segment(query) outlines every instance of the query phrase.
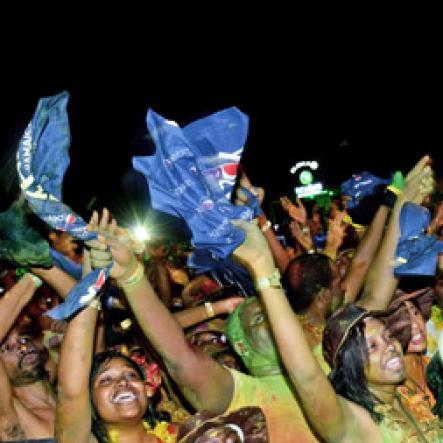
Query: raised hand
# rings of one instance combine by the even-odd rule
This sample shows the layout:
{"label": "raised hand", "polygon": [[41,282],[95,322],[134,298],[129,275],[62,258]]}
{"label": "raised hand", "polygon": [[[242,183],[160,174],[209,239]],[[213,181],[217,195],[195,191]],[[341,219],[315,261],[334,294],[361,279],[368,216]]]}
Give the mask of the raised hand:
{"label": "raised hand", "polygon": [[113,259],[115,261],[111,270],[111,277],[118,279],[123,279],[132,274],[137,264],[137,260],[131,251],[128,244],[120,239],[120,231],[115,220],[110,220],[110,216],[109,211],[105,208],[100,219],[98,213],[94,211],[87,229],[98,232],[98,239],[87,243],[91,250],[91,257],[92,267],[97,268],[102,268],[108,266]]}
{"label": "raised hand", "polygon": [[231,223],[245,231],[246,235],[245,241],[233,252],[234,257],[248,268],[251,273],[255,275],[261,274],[264,269],[265,271],[265,276],[269,275],[269,270],[273,270],[275,267],[271,251],[269,249],[268,244],[262,232],[256,223],[252,222],[248,222],[241,220],[234,220]]}
{"label": "raised hand", "polygon": [[305,208],[301,200],[297,197],[296,201],[297,205],[291,202],[287,196],[282,196],[280,200],[282,207],[288,214],[292,219],[300,223],[304,226],[307,224],[307,213]]}
{"label": "raised hand", "polygon": [[435,183],[433,175],[433,171],[430,165],[431,159],[428,155],[422,157],[406,176],[402,192],[405,199],[420,205],[425,197],[433,192]]}
{"label": "raised hand", "polygon": [[256,197],[257,197],[259,204],[261,205],[264,199],[265,193],[264,189],[261,187],[253,186],[245,172],[242,169],[241,176],[239,182],[240,186],[246,189],[250,192]]}

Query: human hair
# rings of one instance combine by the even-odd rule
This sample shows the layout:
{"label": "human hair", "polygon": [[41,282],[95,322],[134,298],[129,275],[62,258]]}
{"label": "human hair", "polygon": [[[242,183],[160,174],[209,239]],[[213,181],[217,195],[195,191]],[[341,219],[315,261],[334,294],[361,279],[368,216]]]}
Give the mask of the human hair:
{"label": "human hair", "polygon": [[[121,359],[128,363],[138,374],[142,380],[145,380],[145,375],[141,367],[127,356],[116,351],[110,350],[95,354],[93,360],[89,380],[89,389],[92,414],[92,431],[99,443],[109,443],[108,434],[106,428],[99,415],[96,405],[94,404],[92,392],[93,384],[100,368],[106,363],[113,359]],[[151,427],[154,427],[156,422],[160,419],[168,419],[165,414],[156,412],[151,402],[149,402],[144,417]]]}
{"label": "human hair", "polygon": [[[405,353],[412,338],[412,329],[411,316],[404,301],[391,313],[386,318],[386,324],[393,337],[397,339],[400,343]],[[429,291],[420,296],[407,300],[415,306],[423,317],[425,323],[430,317],[434,294],[434,291]]]}
{"label": "human hair", "polygon": [[288,265],[283,276],[282,281],[283,287],[285,288],[288,301],[295,312],[300,314],[306,311],[311,305],[319,291],[324,288],[330,288],[333,278],[330,259],[326,255],[319,253],[304,254],[292,260]]}
{"label": "human hair", "polygon": [[329,379],[337,394],[353,402],[358,404],[367,410],[376,423],[381,423],[383,416],[375,411],[375,406],[382,402],[369,391],[364,371],[365,365],[368,359],[368,351],[364,333],[364,323],[362,322],[354,327],[350,332],[338,353],[336,367],[329,375]]}
{"label": "human hair", "polygon": [[392,314],[387,317],[387,326],[391,333],[393,337],[397,339],[400,343],[404,352],[406,351],[409,343],[412,337],[412,328],[410,315],[406,305],[402,303]]}

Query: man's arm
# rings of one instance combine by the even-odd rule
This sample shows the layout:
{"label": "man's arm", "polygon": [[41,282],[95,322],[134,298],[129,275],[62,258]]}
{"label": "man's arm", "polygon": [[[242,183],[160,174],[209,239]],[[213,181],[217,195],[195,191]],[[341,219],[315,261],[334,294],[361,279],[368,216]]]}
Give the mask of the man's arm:
{"label": "man's arm", "polygon": [[393,209],[388,226],[379,251],[370,269],[364,291],[362,297],[355,303],[359,306],[368,310],[386,310],[397,286],[399,280],[394,276],[393,263],[396,249],[400,233],[399,220],[401,209],[405,199],[398,197]]}
{"label": "man's arm", "polygon": [[383,235],[386,222],[390,210],[387,206],[381,205],[377,211],[372,221],[363,238],[359,244],[348,271],[341,286],[344,292],[344,303],[353,303],[356,299],[364,283],[367,273],[376,253]]}
{"label": "man's arm", "polygon": [[77,281],[72,277],[56,266],[52,266],[52,267],[48,269],[40,268],[32,268],[32,273],[38,276],[54,289],[63,299],[67,296],[71,289],[76,285]]}
{"label": "man's arm", "polygon": [[10,290],[6,292],[0,300],[0,344],[6,336],[8,332],[14,324],[21,311],[31,299],[37,289],[36,285],[30,276],[25,274]]}

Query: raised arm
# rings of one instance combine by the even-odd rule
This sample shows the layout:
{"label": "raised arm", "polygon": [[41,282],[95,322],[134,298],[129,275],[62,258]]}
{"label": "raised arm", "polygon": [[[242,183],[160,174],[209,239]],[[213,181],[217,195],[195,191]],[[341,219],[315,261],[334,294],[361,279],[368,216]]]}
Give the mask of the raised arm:
{"label": "raised arm", "polygon": [[242,167],[239,184],[240,186],[236,189],[235,194],[236,195],[235,202],[236,205],[246,205],[253,206],[254,200],[260,208],[262,212],[258,217],[259,225],[262,230],[272,252],[275,261],[279,269],[283,274],[290,260],[286,251],[280,242],[276,237],[275,233],[272,227],[272,223],[267,219],[266,215],[261,207],[265,194],[264,188],[253,186]]}
{"label": "raised arm", "polygon": [[233,380],[231,374],[207,355],[193,348],[187,343],[182,328],[158,297],[144,274],[142,265],[135,258],[126,245],[109,235],[105,241],[110,248],[114,261],[112,275],[120,284],[124,290],[128,301],[141,328],[148,339],[163,359],[171,375],[181,388],[183,392],[196,409],[205,409],[215,413],[222,413],[229,406],[233,392]]}
{"label": "raised arm", "polygon": [[52,266],[52,267],[48,269],[40,268],[32,268],[32,273],[38,276],[48,284],[64,299],[75,285],[77,283],[75,279],[65,272],[56,266]]}
{"label": "raised arm", "polygon": [[24,307],[26,306],[33,296],[39,284],[30,274],[25,274],[11,289],[4,294],[0,300],[0,343],[2,342],[13,325]]}
{"label": "raised arm", "polygon": [[394,274],[393,263],[395,258],[395,254],[400,233],[399,219],[402,205],[407,201],[416,202],[421,202],[426,195],[433,191],[433,175],[432,170],[428,164],[430,160],[429,156],[425,156],[415,165],[406,178],[404,189],[398,197],[391,214],[387,229],[376,257],[371,265],[362,297],[357,301],[357,305],[368,310],[386,310],[399,281]]}
{"label": "raised arm", "polygon": [[[273,285],[259,291],[264,305],[283,361],[300,400],[306,416],[313,428],[322,440],[328,442],[333,442],[341,441],[351,419],[351,414],[344,400],[337,396],[333,388],[314,357],[307,342],[302,329],[286,298],[283,290]],[[236,250],[234,254],[250,271],[256,281],[271,276],[275,270],[272,258],[264,239],[257,227],[249,223],[240,222],[239,226],[245,229],[247,234],[245,243]]]}
{"label": "raised arm", "polygon": [[[96,308],[88,306],[70,321],[65,333],[61,349],[58,372],[58,389],[56,423],[56,440],[61,443],[86,443],[90,441],[92,423],[91,418],[92,414],[89,390],[89,376],[92,363],[95,332],[98,312]],[[89,256],[85,250],[84,257],[84,267],[88,268]]]}
{"label": "raised arm", "polygon": [[344,292],[344,299],[345,303],[353,303],[356,299],[363,285],[369,268],[373,260],[378,248],[384,232],[386,221],[390,212],[390,208],[381,204],[363,238],[359,244],[348,271],[342,283],[342,288]]}

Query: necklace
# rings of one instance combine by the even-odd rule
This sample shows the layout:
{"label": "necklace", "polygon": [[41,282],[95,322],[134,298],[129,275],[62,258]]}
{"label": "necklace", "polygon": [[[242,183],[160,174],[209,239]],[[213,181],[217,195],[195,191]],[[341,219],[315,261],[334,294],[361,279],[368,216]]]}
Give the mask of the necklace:
{"label": "necklace", "polygon": [[410,413],[404,406],[400,398],[397,393],[395,393],[395,397],[397,400],[403,413],[414,428],[416,432],[419,439],[424,443],[430,443],[426,438],[417,424],[414,418]]}

